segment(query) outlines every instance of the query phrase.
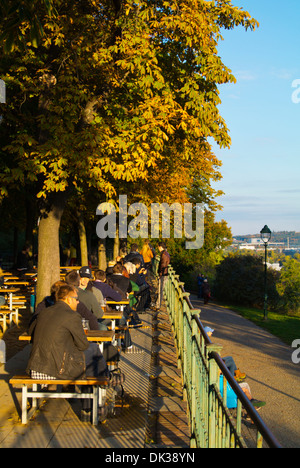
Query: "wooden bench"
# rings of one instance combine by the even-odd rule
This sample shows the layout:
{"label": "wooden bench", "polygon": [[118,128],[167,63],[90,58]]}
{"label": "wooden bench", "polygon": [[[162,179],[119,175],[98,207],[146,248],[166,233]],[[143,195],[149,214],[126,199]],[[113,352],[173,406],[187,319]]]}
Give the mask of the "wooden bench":
{"label": "wooden bench", "polygon": [[0,309],[0,323],[2,323],[2,329],[4,334],[7,329],[7,323],[8,321],[11,327],[11,325],[13,321],[13,318],[15,318],[16,324],[17,326],[19,322],[19,312],[18,308],[12,309],[11,310],[9,306],[5,305],[2,305]]}
{"label": "wooden bench", "polygon": [[[68,399],[72,398],[77,399],[88,399],[92,400],[92,421],[93,425],[98,425],[98,406],[103,407],[106,389],[109,385],[110,381],[109,377],[88,377],[84,379],[72,380],[55,380],[33,379],[25,375],[18,375],[10,379],[9,382],[12,386],[22,385],[22,411],[21,420],[22,424],[27,424],[28,418],[29,420],[38,408],[38,398],[59,398]],[[74,392],[64,391],[63,386],[93,386],[93,393],[80,393],[76,392],[74,387]],[[57,391],[47,391],[37,388],[41,385],[57,385]],[[32,399],[32,405],[30,411],[27,410],[28,399]],[[27,387],[32,387],[31,390]]]}

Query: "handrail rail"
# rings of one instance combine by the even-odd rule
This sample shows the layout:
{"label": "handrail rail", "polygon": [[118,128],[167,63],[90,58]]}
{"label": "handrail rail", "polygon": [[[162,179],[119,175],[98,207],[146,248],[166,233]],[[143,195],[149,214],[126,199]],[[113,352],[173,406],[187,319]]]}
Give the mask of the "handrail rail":
{"label": "handrail rail", "polygon": [[217,352],[213,351],[209,353],[212,358],[217,362],[219,368],[231,387],[234,391],[253,422],[256,426],[263,438],[268,444],[272,448],[282,448],[280,444],[262,419],[236,381],[232,376],[229,371],[221,357]]}
{"label": "handrail rail", "polygon": [[[208,402],[212,398],[210,388],[214,387],[216,392],[216,398],[223,402],[225,418],[229,414],[226,405],[226,391],[225,387],[226,381],[235,393],[238,401],[238,413],[241,414],[242,405],[257,429],[257,447],[261,447],[264,439],[270,448],[281,448],[281,446],[227,368],[218,351],[222,348],[218,345],[215,345],[205,331],[199,316],[200,311],[195,309],[190,301],[189,294],[185,292],[184,285],[170,266],[168,281],[165,288],[165,297],[168,310],[170,314],[175,336],[182,373],[187,395],[191,400],[188,405],[190,421],[197,421],[198,415],[199,394],[202,400],[207,399],[207,403],[202,402],[200,406],[207,408],[208,414],[204,415],[204,423],[207,427],[204,431],[204,443],[209,445],[207,433],[218,429],[213,429],[213,424],[220,425],[220,416],[210,414],[212,406]],[[240,431],[240,422],[237,421],[238,429],[233,429],[237,438],[236,446],[245,446]],[[220,399],[219,380],[215,376],[221,372],[224,377],[224,396]],[[198,372],[195,366],[198,358],[203,366],[198,377],[193,377],[191,370]],[[201,392],[195,396],[199,376],[204,389],[203,394]],[[192,355],[196,353],[200,357],[187,355],[187,347]],[[194,347],[188,345],[196,339]],[[205,344],[199,345],[203,339]],[[210,365],[214,362],[215,369]],[[208,382],[203,383],[204,377]],[[193,436],[197,440],[198,434]],[[196,443],[199,447],[200,442]]]}

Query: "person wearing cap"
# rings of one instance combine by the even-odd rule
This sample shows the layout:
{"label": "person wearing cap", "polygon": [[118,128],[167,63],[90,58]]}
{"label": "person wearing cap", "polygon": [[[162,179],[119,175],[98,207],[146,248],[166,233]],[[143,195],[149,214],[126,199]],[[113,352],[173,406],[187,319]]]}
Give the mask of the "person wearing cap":
{"label": "person wearing cap", "polygon": [[214,329],[211,328],[207,326],[204,328],[204,330],[209,337],[211,337],[214,332]]}
{"label": "person wearing cap", "polygon": [[84,267],[77,271],[72,271],[68,272],[65,278],[66,282],[76,287],[77,289],[79,300],[82,303],[95,315],[98,320],[101,320],[103,315],[103,311],[100,305],[97,300],[96,296],[90,291],[86,290],[86,288],[90,278],[92,277],[91,270],[89,267]]}
{"label": "person wearing cap", "polygon": [[90,267],[83,267],[79,270],[80,280],[80,287],[85,290],[90,291],[95,295],[100,306],[104,306],[105,304],[104,298],[102,292],[100,291],[96,288],[91,280],[93,279],[92,271]]}

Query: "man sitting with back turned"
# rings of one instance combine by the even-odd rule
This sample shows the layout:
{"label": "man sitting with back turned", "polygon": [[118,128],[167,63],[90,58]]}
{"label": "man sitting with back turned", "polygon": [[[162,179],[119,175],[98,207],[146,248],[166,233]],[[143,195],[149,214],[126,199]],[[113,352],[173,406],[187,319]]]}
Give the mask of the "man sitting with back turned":
{"label": "man sitting with back turned", "polygon": [[[67,284],[60,286],[56,293],[56,301],[54,305],[44,309],[38,315],[37,319],[30,328],[29,332],[33,338],[33,344],[27,368],[27,373],[29,373],[33,379],[51,379],[70,380],[83,379],[87,376],[97,377],[103,375],[108,377],[109,373],[105,360],[96,343],[89,343],[83,329],[81,317],[76,310],[78,302],[78,295],[75,287]],[[81,417],[85,420],[89,421],[91,417],[91,400],[82,400],[82,406]],[[91,392],[93,387],[86,387],[86,392]]]}
{"label": "man sitting with back turned", "polygon": [[89,343],[84,332],[80,315],[76,311],[78,300],[77,292],[75,288],[67,284],[61,286],[56,293],[56,303],[40,312],[38,318],[29,330],[29,333],[34,336],[32,348],[27,368],[27,372],[34,378],[73,379],[77,379],[85,376],[85,357],[84,353],[89,347]]}

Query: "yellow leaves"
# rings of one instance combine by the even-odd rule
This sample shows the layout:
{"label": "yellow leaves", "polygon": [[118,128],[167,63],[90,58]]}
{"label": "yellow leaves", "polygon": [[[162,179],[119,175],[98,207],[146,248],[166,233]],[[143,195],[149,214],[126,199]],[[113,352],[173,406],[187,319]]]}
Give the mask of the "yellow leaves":
{"label": "yellow leaves", "polygon": [[[217,85],[235,79],[216,54],[216,46],[220,36],[220,25],[229,26],[235,21],[249,21],[237,10],[233,10],[228,2],[205,2],[201,0],[146,1],[142,0],[124,2],[117,19],[113,18],[109,9],[100,9],[98,0],[88,0],[83,11],[79,9],[78,2],[63,3],[56,17],[46,17],[43,24],[44,32],[41,49],[27,51],[24,60],[18,58],[13,71],[8,68],[7,75],[14,75],[11,89],[21,89],[14,109],[31,108],[38,114],[38,105],[45,96],[45,112],[36,119],[41,128],[35,129],[35,134],[43,133],[49,139],[44,146],[31,137],[15,139],[11,151],[21,172],[13,172],[13,177],[25,183],[27,177],[44,177],[44,186],[38,197],[46,196],[47,192],[65,190],[68,179],[78,187],[89,185],[113,195],[120,184],[148,181],[154,185],[169,177],[174,183],[166,182],[159,193],[150,187],[152,193],[162,197],[178,197],[183,200],[192,165],[197,161],[196,169],[209,179],[216,176],[217,161],[201,153],[207,139],[212,136],[219,144],[228,144],[227,129],[216,108],[220,102]],[[49,87],[36,78],[48,75],[58,77],[55,86]],[[90,120],[81,121],[85,110],[89,111]],[[12,116],[11,129],[18,117]],[[55,46],[55,54],[49,52],[50,46]],[[28,125],[29,133],[35,124]],[[22,104],[25,94],[27,101]]]}

